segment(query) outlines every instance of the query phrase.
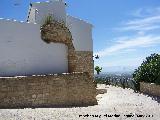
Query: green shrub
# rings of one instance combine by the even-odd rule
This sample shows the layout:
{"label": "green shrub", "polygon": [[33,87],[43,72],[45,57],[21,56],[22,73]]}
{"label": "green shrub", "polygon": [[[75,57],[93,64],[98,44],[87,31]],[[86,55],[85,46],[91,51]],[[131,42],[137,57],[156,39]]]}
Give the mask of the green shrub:
{"label": "green shrub", "polygon": [[53,16],[51,15],[49,15],[45,18],[44,23],[43,25],[47,25],[51,23],[52,23],[53,19]]}
{"label": "green shrub", "polygon": [[101,71],[102,69],[102,66],[101,68],[98,66],[96,66],[95,69],[98,75]]}
{"label": "green shrub", "polygon": [[160,55],[158,54],[154,54],[156,53],[152,54],[148,57],[147,56],[145,61],[143,61],[142,65],[141,63],[141,66],[137,67],[139,68],[135,70],[133,74],[133,76],[134,80],[138,83],[140,82],[155,83],[160,85]]}

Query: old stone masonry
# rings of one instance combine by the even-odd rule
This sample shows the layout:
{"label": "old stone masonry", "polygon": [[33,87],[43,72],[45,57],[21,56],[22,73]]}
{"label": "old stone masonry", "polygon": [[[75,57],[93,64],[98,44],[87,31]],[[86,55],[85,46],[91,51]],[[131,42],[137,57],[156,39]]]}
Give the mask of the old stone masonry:
{"label": "old stone masonry", "polygon": [[21,22],[13,20],[0,19],[0,43],[0,55],[4,59],[0,59],[0,108],[19,108],[30,107],[28,108],[37,107],[57,107],[82,106],[97,105],[96,94],[96,89],[94,83],[94,75],[93,52],[92,30],[92,26],[91,24],[77,18],[67,15],[65,10],[66,4],[61,0],[53,0],[48,2],[38,2],[30,4],[29,9],[28,17],[26,22]]}

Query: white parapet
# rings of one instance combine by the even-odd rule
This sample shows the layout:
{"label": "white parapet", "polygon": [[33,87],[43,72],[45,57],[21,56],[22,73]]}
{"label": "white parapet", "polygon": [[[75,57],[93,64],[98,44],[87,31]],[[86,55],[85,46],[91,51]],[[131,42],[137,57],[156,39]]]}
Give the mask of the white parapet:
{"label": "white parapet", "polygon": [[68,53],[68,49],[66,45],[61,43],[52,43],[48,44],[44,42],[41,38],[40,31],[40,27],[38,24],[28,23],[24,23],[4,20],[0,20],[0,26],[1,24],[0,31],[0,57],[1,55],[0,64],[0,76],[17,76],[34,75],[61,73],[68,72],[68,59],[67,55]]}

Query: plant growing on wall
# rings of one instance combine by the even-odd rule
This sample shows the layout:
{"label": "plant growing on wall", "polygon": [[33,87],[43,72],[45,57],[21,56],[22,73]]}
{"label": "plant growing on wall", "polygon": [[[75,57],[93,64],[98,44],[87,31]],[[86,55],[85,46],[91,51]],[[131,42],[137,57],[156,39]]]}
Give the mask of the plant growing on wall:
{"label": "plant growing on wall", "polygon": [[160,85],[160,55],[158,54],[154,54],[156,53],[152,54],[148,57],[146,57],[145,62],[144,60],[140,67],[134,71],[133,76],[134,79],[137,83],[142,82],[155,83]]}
{"label": "plant growing on wall", "polygon": [[101,73],[102,67],[101,68],[98,66],[96,66],[95,69],[98,75],[99,75],[100,71]]}
{"label": "plant growing on wall", "polygon": [[46,18],[45,17],[44,24],[42,25],[47,25],[52,23],[53,19],[53,16],[49,14]]}
{"label": "plant growing on wall", "polygon": [[46,26],[50,27],[48,25],[50,25],[53,21],[53,17],[50,13],[49,15],[45,17],[44,21],[40,29],[41,33],[41,37],[43,41],[44,39],[44,42],[49,43],[51,42],[49,40],[44,37],[46,36],[48,29],[47,31],[45,27],[48,27]]}
{"label": "plant growing on wall", "polygon": [[66,36],[67,35],[69,30],[66,26],[64,21],[58,21],[54,20],[53,15],[49,14],[45,19],[43,24],[42,25],[40,29],[41,33],[41,37],[43,41],[47,43],[54,42],[59,42],[60,38],[62,40],[60,41],[65,41],[64,36]]}

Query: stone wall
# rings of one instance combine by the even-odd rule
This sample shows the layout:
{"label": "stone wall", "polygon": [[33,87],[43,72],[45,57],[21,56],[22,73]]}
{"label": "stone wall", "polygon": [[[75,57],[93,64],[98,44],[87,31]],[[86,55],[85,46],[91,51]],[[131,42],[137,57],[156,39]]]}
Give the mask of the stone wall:
{"label": "stone wall", "polygon": [[93,78],[94,74],[93,57],[93,52],[91,51],[75,51],[74,45],[73,45],[71,32],[69,30],[65,25],[65,24],[57,22],[58,21],[53,21],[53,22],[47,25],[43,25],[41,29],[41,38],[45,41],[49,43],[52,42],[57,42],[66,44],[68,47],[68,71],[69,73],[76,72],[88,72],[91,78]]}
{"label": "stone wall", "polygon": [[72,42],[72,37],[71,33],[65,24],[54,21],[47,25],[43,25],[41,29],[41,37],[44,41],[48,43],[52,42],[57,43],[62,43],[68,46],[68,74],[40,76],[15,77],[5,78],[0,78],[0,108],[6,108],[29,107],[48,107],[61,106],[65,107],[70,106],[84,106],[93,105],[97,104],[96,95],[96,90],[95,86],[93,82],[93,59],[92,57],[94,52],[90,51],[76,51]]}
{"label": "stone wall", "polygon": [[41,36],[42,40],[43,40],[49,43],[51,42],[55,42],[67,44],[67,45],[71,43],[72,43],[72,36],[69,30],[65,25],[66,24],[58,22],[54,20],[49,24],[46,24],[42,25],[41,30]]}
{"label": "stone wall", "polygon": [[89,73],[90,77],[93,78],[94,74],[94,66],[93,59],[92,55],[93,57],[93,52],[89,51],[75,51],[72,49],[70,49],[69,60],[68,62],[69,66],[68,66],[70,71],[68,72],[85,72]]}
{"label": "stone wall", "polygon": [[95,76],[94,75],[94,69],[93,56],[93,52],[89,51],[76,51],[76,64],[75,62],[76,66],[76,67],[74,71],[77,72],[88,72],[91,77]]}
{"label": "stone wall", "polygon": [[97,104],[96,97],[96,90],[92,81],[89,77],[88,73],[72,73],[70,74],[53,75],[41,76],[17,77],[11,78],[0,78],[0,108],[15,108],[20,107],[18,108],[25,107],[49,107],[60,106],[64,107],[69,106],[84,106],[93,105]]}
{"label": "stone wall", "polygon": [[160,85],[153,84],[142,82],[140,82],[140,90],[142,93],[146,93],[151,95],[160,96]]}

